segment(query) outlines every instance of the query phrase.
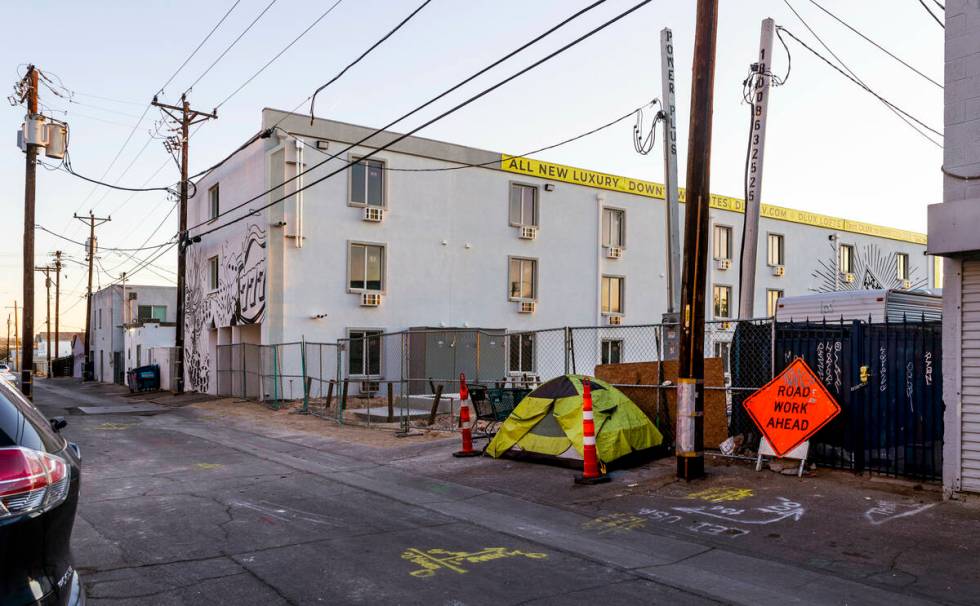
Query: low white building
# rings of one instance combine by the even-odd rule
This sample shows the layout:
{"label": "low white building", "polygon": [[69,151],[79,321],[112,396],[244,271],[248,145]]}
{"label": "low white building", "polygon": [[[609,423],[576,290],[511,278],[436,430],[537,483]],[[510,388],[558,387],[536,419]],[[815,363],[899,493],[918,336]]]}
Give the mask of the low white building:
{"label": "low white building", "polygon": [[72,337],[71,348],[73,359],[73,371],[72,376],[76,378],[83,378],[84,365],[85,361],[84,333],[77,333]]}
{"label": "low white building", "polygon": [[[327,342],[420,326],[529,330],[557,327],[659,323],[667,306],[663,185],[411,136],[368,160],[294,195],[297,181],[281,185],[301,168],[316,167],[302,179],[309,184],[393,139],[393,133],[381,133],[365,145],[346,148],[374,131],[362,127],[268,109],[262,112],[262,132],[198,182],[187,213],[193,243],[188,250],[185,339],[187,389],[216,392],[218,347],[227,343],[274,344],[305,340]],[[934,289],[942,278],[925,252],[925,235],[767,204],[762,211],[755,308],[760,316],[771,315],[778,296],[860,288]],[[707,317],[721,320],[737,316],[739,247],[744,201],[713,195],[711,215],[712,258],[708,278]],[[352,377],[381,378],[385,371],[379,350],[346,353],[343,363]],[[517,340],[507,346],[523,348],[519,355],[507,355],[510,372],[535,372],[536,345]],[[601,361],[638,359],[641,353],[619,340],[608,347],[603,340]]]}
{"label": "low white building", "polygon": [[174,346],[176,333],[176,323],[161,323],[157,321],[140,321],[127,325],[124,330],[125,354],[125,367],[127,372],[132,369],[153,363],[151,356],[151,350],[157,348],[169,348]]}
{"label": "low white building", "polygon": [[[124,328],[129,324],[149,320],[176,325],[176,286],[136,285],[111,285],[92,294],[91,324],[92,334],[89,345],[95,381],[125,383],[125,372],[130,366],[126,361]],[[171,338],[170,347],[175,342]]]}

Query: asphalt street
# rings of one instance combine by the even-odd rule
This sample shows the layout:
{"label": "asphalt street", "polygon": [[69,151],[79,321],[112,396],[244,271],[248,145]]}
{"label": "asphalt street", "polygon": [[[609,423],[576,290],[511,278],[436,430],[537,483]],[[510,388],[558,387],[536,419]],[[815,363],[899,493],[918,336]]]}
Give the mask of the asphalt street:
{"label": "asphalt street", "polygon": [[[571,492],[571,471],[526,463],[451,459],[454,439],[414,442],[387,448],[370,447],[316,432],[246,422],[184,405],[149,413],[83,414],[79,408],[132,404],[134,400],[71,381],[37,381],[35,402],[49,415],[64,414],[70,423],[64,434],[80,446],[83,457],[82,493],[72,550],[92,604],[399,604],[492,605],[527,604],[883,604],[978,603],[975,549],[960,550],[955,537],[932,537],[949,553],[932,555],[930,570],[905,573],[897,561],[879,567],[875,554],[900,527],[910,541],[930,523],[978,536],[976,509],[950,509],[949,517],[934,520],[944,506],[930,493],[919,499],[878,491],[854,506],[854,531],[822,514],[812,486],[772,474],[773,490],[738,486],[740,476],[717,472],[714,483],[687,486],[669,482],[663,466],[620,475],[594,492]],[[860,541],[864,550],[852,558],[828,556],[828,541],[847,552],[849,542]]]}

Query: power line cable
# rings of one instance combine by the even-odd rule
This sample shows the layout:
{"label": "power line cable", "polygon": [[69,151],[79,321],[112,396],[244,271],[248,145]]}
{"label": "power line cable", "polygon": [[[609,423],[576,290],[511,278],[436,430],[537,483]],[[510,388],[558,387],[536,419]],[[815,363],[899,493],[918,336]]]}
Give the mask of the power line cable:
{"label": "power line cable", "polygon": [[[341,167],[298,188],[293,192],[271,201],[248,213],[195,235],[195,239],[227,227],[244,219],[253,214],[270,207],[288,198],[346,170],[351,166],[366,160],[428,126],[448,116],[561,54],[631,14],[653,0],[642,0],[642,1],[552,52],[493,85],[474,95],[406,133],[402,134],[360,158],[346,163]],[[248,203],[247,201],[230,210],[238,209]],[[316,165],[323,164],[326,160]]]}
{"label": "power line cable", "polygon": [[847,78],[874,96],[908,125],[919,134],[938,147],[942,148],[942,145],[923,132],[909,121],[910,120],[941,137],[943,136],[941,132],[929,126],[885,98],[873,90],[850,68],[827,45],[792,5],[788,0],[783,1],[804,26],[831,55],[843,66],[843,70],[800,39],[790,31],[781,26],[777,27],[777,35],[782,40],[781,33],[785,32],[799,44]]}
{"label": "power line cable", "polygon": [[239,4],[241,0],[236,0],[233,4],[213,27],[205,37],[195,48],[184,61],[157,92],[157,95],[162,94],[166,88],[205,44]]}
{"label": "power line cable", "polygon": [[[923,0],[917,0],[923,8],[941,28],[945,29],[944,23],[937,17]],[[945,7],[942,8],[945,9]]]}
{"label": "power line cable", "polygon": [[[598,127],[563,140],[513,157],[518,158],[525,158],[577,141],[611,127],[635,115],[646,107],[653,106],[655,102],[650,102]],[[409,168],[383,167],[384,172],[442,172],[459,170],[471,168],[486,168],[501,162],[496,159],[481,163],[460,163],[456,166],[427,168]],[[325,155],[324,151],[307,142],[301,138],[296,138],[306,147]],[[287,136],[295,136],[281,128],[275,128]]]}
{"label": "power line cable", "polygon": [[47,167],[62,171],[85,181],[106,187],[112,189],[123,191],[136,192],[143,192],[158,191],[173,192],[172,187],[141,187],[137,188],[121,186],[100,181],[78,173],[72,169],[68,163],[63,163],[59,166],[53,166],[41,161],[41,163]]}
{"label": "power line cable", "polygon": [[[240,2],[240,0],[236,0],[230,8],[184,61],[158,90],[158,95],[169,85],[210,38]],[[115,165],[141,125],[152,107],[149,103],[144,106],[142,113],[119,149],[113,157],[103,174],[99,177],[99,181],[105,181],[109,173]],[[99,186],[95,185],[88,193],[75,210],[75,214],[81,210],[96,191]],[[152,138],[151,136],[147,143],[136,155],[130,164],[130,168],[145,150]],[[128,172],[129,167],[119,176],[120,180]],[[74,222],[69,222],[65,229],[70,229]]]}
{"label": "power line cable", "polygon": [[[160,244],[135,248],[114,248],[100,247],[99,250],[116,252],[129,251],[155,250],[168,245],[174,241],[170,239],[170,241]],[[87,248],[87,244],[73,239],[53,231],[39,224],[35,224],[35,228],[39,229],[62,240]]]}
{"label": "power line cable", "polygon": [[266,63],[246,80],[223,100],[215,106],[215,109],[219,108],[233,97],[250,83],[308,33],[335,9],[343,0],[337,0],[304,30]]}
{"label": "power line cable", "polygon": [[237,44],[254,26],[278,0],[272,0],[252,21],[225,49],[191,84],[182,94],[186,94],[192,90],[194,86],[200,82]]}
{"label": "power line cable", "polygon": [[313,123],[314,119],[314,111],[316,96],[323,90],[328,87],[340,78],[350,69],[356,65],[375,49],[382,44],[406,24],[418,13],[429,4],[432,0],[424,0],[421,4],[381,38],[375,42],[363,52],[353,61],[347,65],[327,82],[314,91],[310,104],[310,122]]}
{"label": "power line cable", "polygon": [[[553,33],[577,18],[605,2],[607,0],[598,0],[578,11],[551,28],[481,69],[439,94],[380,128],[375,130],[356,142],[349,145],[343,150],[302,171],[297,171],[297,174],[233,207],[221,212],[218,216],[188,228],[188,231],[212,222],[216,219],[245,206],[253,202],[310,172],[329,161],[334,159],[377,135],[386,131],[391,127],[424,109],[526,49]],[[273,126],[275,127],[290,115],[286,114]]]}
{"label": "power line cable", "polygon": [[900,58],[846,22],[814,0],[809,0],[812,4],[866,41],[874,46],[887,55],[900,63],[910,70],[941,89],[945,87],[935,80]]}

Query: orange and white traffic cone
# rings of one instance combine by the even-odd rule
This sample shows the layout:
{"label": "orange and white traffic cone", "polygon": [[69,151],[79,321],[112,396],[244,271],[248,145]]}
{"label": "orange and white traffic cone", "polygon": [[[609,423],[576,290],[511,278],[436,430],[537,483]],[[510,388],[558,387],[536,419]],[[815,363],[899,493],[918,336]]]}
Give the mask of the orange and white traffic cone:
{"label": "orange and white traffic cone", "polygon": [[582,383],[583,391],[582,417],[583,421],[583,472],[581,476],[575,476],[575,484],[589,485],[609,482],[610,478],[600,471],[596,448],[595,427],[593,413],[590,377],[583,377]]}
{"label": "orange and white traffic cone", "polygon": [[453,457],[470,457],[482,455],[482,453],[473,449],[472,432],[473,421],[471,417],[471,404],[467,387],[464,373],[460,373],[460,420],[462,443],[462,450],[453,453]]}

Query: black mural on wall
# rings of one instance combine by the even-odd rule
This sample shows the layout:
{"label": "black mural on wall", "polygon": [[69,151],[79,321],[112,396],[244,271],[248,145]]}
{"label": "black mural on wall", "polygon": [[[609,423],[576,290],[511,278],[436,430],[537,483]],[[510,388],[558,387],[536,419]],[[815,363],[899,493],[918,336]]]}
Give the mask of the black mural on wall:
{"label": "black mural on wall", "polygon": [[[266,297],[266,231],[255,223],[246,227],[242,240],[223,243],[219,254],[212,248],[193,246],[188,251],[188,264],[185,300],[185,365],[187,380],[190,387],[200,392],[208,391],[213,362],[211,358],[209,338],[213,328],[261,323],[264,318]],[[219,260],[217,289],[210,289],[210,259],[217,254]]]}
{"label": "black mural on wall", "polygon": [[829,242],[830,253],[828,257],[818,260],[818,267],[811,274],[815,281],[812,291],[827,292],[851,290],[884,289],[915,290],[925,288],[928,283],[928,277],[919,277],[919,268],[913,264],[910,253],[908,272],[910,285],[907,289],[902,280],[897,275],[897,252],[883,252],[877,244],[867,244],[863,246],[854,246],[854,257],[852,261],[854,282],[845,282],[843,278],[838,279],[838,250],[834,243]]}

